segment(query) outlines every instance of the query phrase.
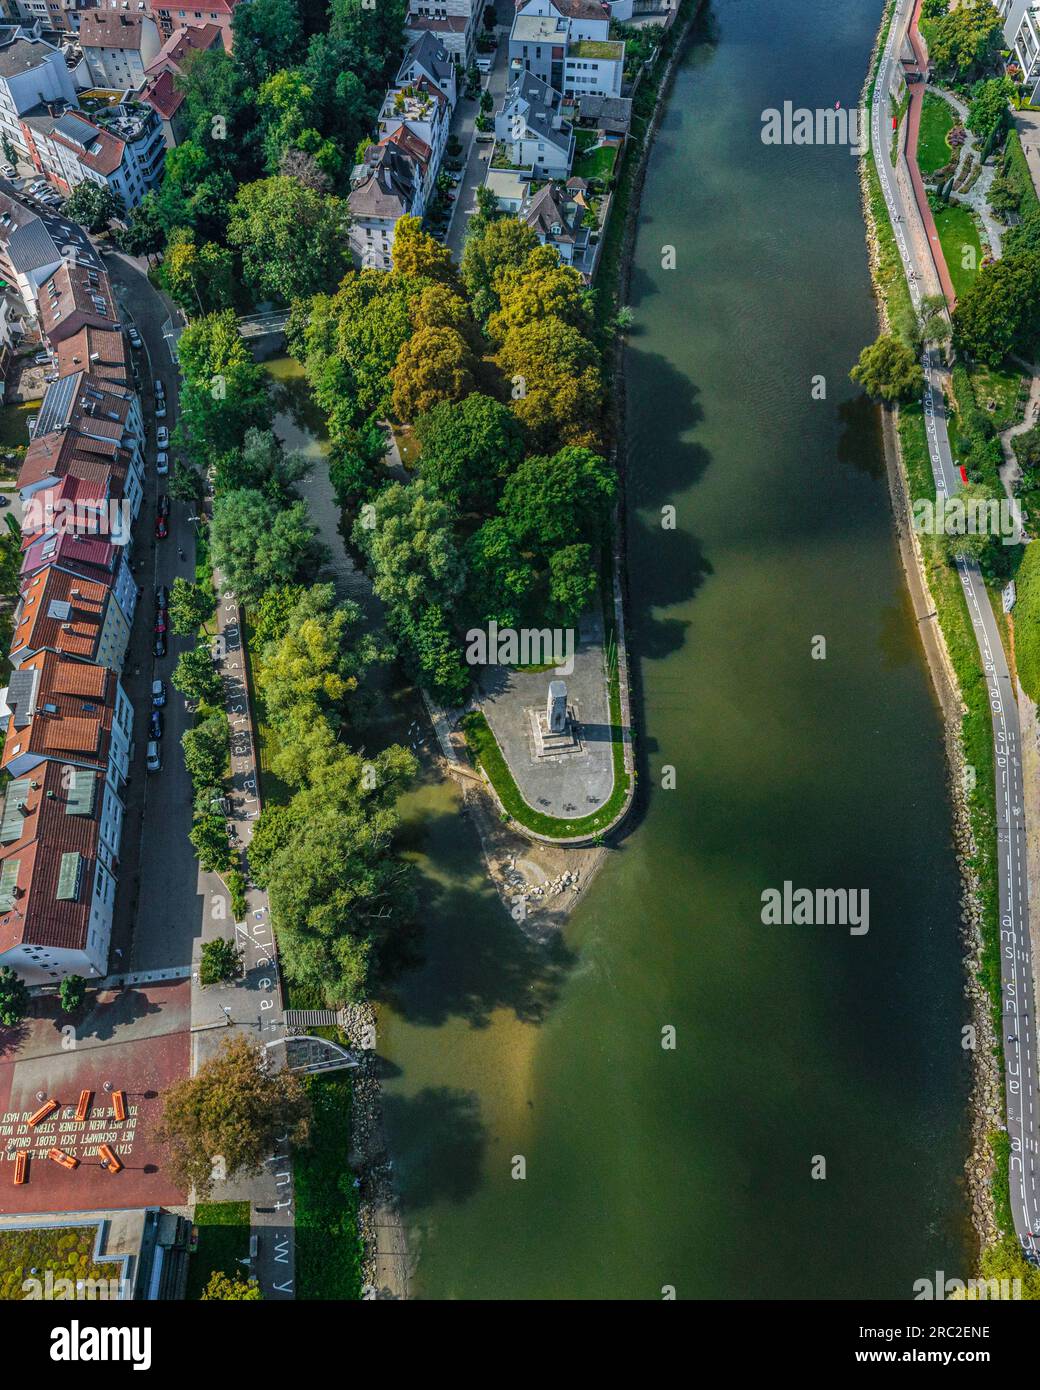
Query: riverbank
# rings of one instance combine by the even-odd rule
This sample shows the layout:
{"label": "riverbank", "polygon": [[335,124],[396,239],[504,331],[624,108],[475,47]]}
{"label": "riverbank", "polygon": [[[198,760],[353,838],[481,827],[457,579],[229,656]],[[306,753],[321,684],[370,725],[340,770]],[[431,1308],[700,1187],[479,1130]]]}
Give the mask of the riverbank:
{"label": "riverbank", "polygon": [[[995,904],[995,869],[996,825],[995,794],[977,793],[981,750],[992,775],[993,747],[987,700],[980,704],[976,689],[986,686],[959,582],[937,584],[942,577],[926,558],[919,538],[910,524],[913,495],[934,495],[922,412],[884,410],[883,425],[885,461],[902,564],[937,699],[942,710],[954,841],[962,886],[961,936],[964,944],[965,995],[968,1000],[974,1035],[970,1120],[971,1145],[964,1168],[972,1226],[981,1251],[999,1241],[993,1186],[997,1177],[994,1135],[1004,1128],[1004,1111],[1000,1039],[994,1025],[999,1016],[1000,971],[992,969],[998,934]],[[880,328],[885,332],[914,312],[872,152],[867,152],[860,161],[863,210]],[[889,35],[895,3],[886,6],[860,103],[871,112],[878,66]],[[911,479],[911,450],[918,465]],[[969,641],[961,640],[967,623]]]}

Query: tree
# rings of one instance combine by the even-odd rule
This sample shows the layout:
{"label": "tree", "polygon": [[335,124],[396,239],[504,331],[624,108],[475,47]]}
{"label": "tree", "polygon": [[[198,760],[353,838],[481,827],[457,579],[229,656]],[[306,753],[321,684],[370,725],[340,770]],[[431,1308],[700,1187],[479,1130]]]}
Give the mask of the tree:
{"label": "tree", "polygon": [[231,1277],[220,1271],[214,1271],[201,1297],[202,1300],[241,1301],[262,1301],[262,1295],[258,1282],[254,1279],[245,1280],[238,1273]]}
{"label": "tree", "polygon": [[302,55],[304,43],[303,25],[298,0],[251,0],[249,5],[233,11],[234,58],[247,75],[252,86],[257,86],[272,72],[289,64]]}
{"label": "tree", "polygon": [[358,429],[340,427],[330,445],[328,455],[329,477],[339,508],[355,507],[375,491],[381,479],[387,446],[387,437],[384,427],[371,419]]}
{"label": "tree", "polygon": [[60,1005],[63,1012],[69,1014],[73,1013],[80,1008],[84,1001],[86,981],[78,975],[65,976],[61,981],[59,987],[59,995]]}
{"label": "tree", "polygon": [[933,25],[929,40],[929,56],[939,70],[961,78],[969,77],[982,71],[997,57],[1002,39],[1002,21],[991,0],[961,0],[956,9],[940,17]]}
{"label": "tree", "polygon": [[598,442],[603,388],[598,352],[592,343],[572,326],[551,315],[508,332],[495,359],[511,381],[513,409],[526,427],[534,448],[549,449],[562,442],[589,447]]}
{"label": "tree", "polygon": [[222,781],[228,766],[230,729],[227,715],[221,710],[209,714],[192,728],[184,732],[181,739],[186,768],[195,787],[207,787]]}
{"label": "tree", "polygon": [[196,469],[178,460],[174,465],[168,486],[168,493],[175,500],[196,503],[202,500],[206,492],[206,486],[204,480]]}
{"label": "tree", "polygon": [[972,89],[966,127],[979,137],[980,145],[1007,128],[1009,104],[1015,93],[1015,85],[1007,76],[977,82]]}
{"label": "tree", "polygon": [[15,1026],[24,1018],[28,1008],[29,998],[28,990],[22,979],[9,967],[0,965],[0,1024],[9,1027]]}
{"label": "tree", "polygon": [[212,811],[207,811],[194,818],[189,834],[189,838],[203,871],[220,873],[225,872],[233,866],[234,856],[228,837],[226,822],[223,816]]}
{"label": "tree", "polygon": [[461,276],[469,295],[475,317],[483,323],[500,307],[496,286],[498,274],[505,268],[522,266],[539,243],[532,229],[514,218],[502,218],[492,221],[467,238],[461,262]]}
{"label": "tree", "polygon": [[131,210],[127,227],[117,233],[117,240],[122,249],[132,255],[155,254],[162,248],[165,238],[164,225],[160,216],[155,191],[148,193],[136,207]]}
{"label": "tree", "polygon": [[501,627],[518,628],[523,625],[523,617],[529,596],[533,593],[538,577],[532,556],[522,552],[506,520],[497,515],[487,521],[468,538],[465,550],[467,569],[467,607],[481,624],[495,620]]}
{"label": "tree", "polygon": [[862,387],[872,398],[891,403],[910,400],[920,396],[924,386],[923,372],[913,352],[891,334],[881,334],[874,343],[863,349],[857,364],[850,372],[851,379]]}
{"label": "tree", "polygon": [[245,488],[262,492],[271,501],[286,505],[297,498],[296,484],[308,474],[312,465],[301,452],[285,453],[272,430],[248,429],[241,449],[229,451],[218,460],[216,466],[215,488],[218,494]]}
{"label": "tree", "polygon": [[553,616],[561,625],[576,624],[582,613],[590,606],[597,590],[598,578],[591,547],[585,543],[569,545],[553,551],[549,559],[549,595]]}
{"label": "tree", "polygon": [[314,156],[298,148],[290,147],[283,150],[280,156],[277,171],[282,176],[294,178],[303,185],[322,195],[330,191],[331,179],[319,165]]}
{"label": "tree", "polygon": [[407,421],[443,402],[459,402],[475,388],[476,360],[464,338],[455,328],[421,328],[403,345],[391,376],[394,412],[399,419]]}
{"label": "tree", "polygon": [[203,986],[240,978],[243,973],[243,954],[234,941],[223,938],[216,938],[203,944],[201,952],[200,969],[200,981]]}
{"label": "tree", "polygon": [[269,643],[279,640],[288,631],[296,606],[307,590],[301,585],[284,585],[270,587],[253,606],[250,615],[250,649],[260,654]]}
{"label": "tree", "polygon": [[375,655],[373,640],[366,637],[353,646],[347,641],[351,629],[360,629],[361,611],[354,602],[337,602],[333,584],[306,589],[296,604],[281,637],[264,648],[264,659],[258,682],[269,720],[280,728],[287,726],[300,705],[308,722],[323,716],[334,730],[339,727],[341,706],[349,693],[357,688],[359,678]]}
{"label": "tree", "polygon": [[211,703],[218,699],[222,692],[221,679],[206,641],[201,641],[195,648],[184,652],[180,655],[171,677],[174,687],[189,700],[198,703],[204,702]]}
{"label": "tree", "polygon": [[502,342],[510,332],[552,316],[584,333],[590,330],[591,322],[586,303],[584,285],[577,271],[560,263],[555,250],[549,246],[539,246],[533,250],[522,265],[504,267],[497,272],[494,282],[500,308],[488,318],[487,331],[492,340]]}
{"label": "tree", "polygon": [[455,511],[482,510],[493,506],[504,478],[519,464],[524,454],[523,432],[516,418],[508,408],[487,396],[474,391],[458,404],[441,403],[416,419],[415,432],[421,448],[421,474],[436,495],[448,502]]}
{"label": "tree", "polygon": [[348,217],[346,203],[337,197],[322,194],[292,178],[279,175],[241,187],[231,207],[227,238],[240,251],[245,280],[259,297],[289,301],[311,295],[339,281],[351,263],[347,237]]}
{"label": "tree", "polygon": [[547,553],[553,548],[601,539],[617,489],[616,476],[605,460],[590,450],[577,447],[565,447],[550,457],[528,457],[506,482],[500,510],[517,543]]}
{"label": "tree", "polygon": [[176,1083],[166,1091],[157,1136],[168,1149],[167,1167],[175,1182],[204,1198],[213,1190],[213,1159],[221,1157],[228,1180],[256,1175],[284,1136],[293,1145],[307,1140],[311,1107],[298,1076],[288,1069],[273,1070],[264,1051],[241,1036],[229,1039],[217,1055],[203,1062],[194,1076]]}
{"label": "tree", "polygon": [[231,309],[194,320],[183,332],[178,343],[178,359],[183,378],[180,403],[182,417],[178,436],[184,449],[201,465],[208,466],[231,450],[241,447],[249,428],[267,428],[273,413],[264,372],[254,361],[240,335],[234,313]]}
{"label": "tree", "polygon": [[1011,254],[984,268],[959,299],[953,315],[953,339],[955,348],[994,366],[999,364],[1009,352],[1027,350],[1040,327],[1040,254],[1033,252]]}
{"label": "tree", "polygon": [[65,212],[70,219],[80,223],[90,231],[95,233],[105,229],[113,218],[126,212],[122,200],[105,184],[98,184],[91,181],[84,181],[73,188],[66,204]]}
{"label": "tree", "polygon": [[211,587],[190,582],[178,576],[174,579],[170,595],[169,611],[173,632],[180,636],[191,635],[214,614],[216,606],[216,600]]}
{"label": "tree", "polygon": [[327,549],[315,540],[315,529],[310,520],[307,504],[301,500],[281,509],[265,495],[253,489],[239,489],[216,498],[210,530],[212,561],[233,591],[248,603],[259,599],[267,588],[312,578],[327,560]]}
{"label": "tree", "polygon": [[174,300],[189,314],[203,314],[221,310],[231,305],[233,298],[233,258],[229,250],[212,242],[196,243],[194,231],[180,227],[171,235],[159,274],[164,287]]}

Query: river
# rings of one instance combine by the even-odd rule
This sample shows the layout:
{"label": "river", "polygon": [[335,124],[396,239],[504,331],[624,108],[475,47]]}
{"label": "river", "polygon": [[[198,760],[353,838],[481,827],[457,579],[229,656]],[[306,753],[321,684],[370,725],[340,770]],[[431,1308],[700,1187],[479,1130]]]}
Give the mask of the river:
{"label": "river", "polygon": [[[635,256],[628,380],[630,617],[644,807],[550,954],[530,946],[493,898],[454,789],[430,780],[407,799],[409,842],[423,879],[421,956],[379,1010],[387,1123],[403,1210],[418,1258],[413,1293],[432,1298],[714,1297],[903,1298],[936,1268],[968,1277],[972,1251],[963,1186],[968,1085],[958,894],[939,714],[909,608],[892,531],[878,416],[848,382],[847,369],[875,331],[855,161],[844,148],[768,147],[759,139],[764,108],[856,104],[881,13],[881,0],[810,6],[791,0],[718,0],[684,56],[650,161]],[[869,889],[869,931],[761,924],[761,893],[783,885]],[[661,528],[664,506],[677,508],[676,529]],[[661,789],[664,767],[675,768],[676,788]]]}

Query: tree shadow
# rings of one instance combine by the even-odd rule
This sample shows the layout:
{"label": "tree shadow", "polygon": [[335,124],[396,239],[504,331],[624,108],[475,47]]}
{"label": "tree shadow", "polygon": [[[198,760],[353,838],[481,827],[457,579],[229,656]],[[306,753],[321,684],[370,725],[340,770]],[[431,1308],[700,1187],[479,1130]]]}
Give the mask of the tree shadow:
{"label": "tree shadow", "polygon": [[395,1161],[395,1192],[402,1212],[413,1212],[443,1199],[458,1205],[470,1198],[479,1187],[483,1156],[487,1141],[477,1094],[443,1086],[425,1088],[412,1098],[384,1093],[382,1100],[383,1116]]}

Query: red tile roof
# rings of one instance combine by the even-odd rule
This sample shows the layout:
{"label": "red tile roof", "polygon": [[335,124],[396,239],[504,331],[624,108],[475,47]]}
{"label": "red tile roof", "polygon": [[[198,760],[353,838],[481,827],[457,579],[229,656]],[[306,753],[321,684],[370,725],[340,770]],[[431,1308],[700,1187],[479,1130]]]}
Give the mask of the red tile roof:
{"label": "red tile roof", "polygon": [[86,580],[52,566],[40,571],[21,585],[21,599],[15,614],[10,660],[16,665],[22,652],[47,649],[89,661],[95,657],[105,617],[109,594],[108,584]]}

